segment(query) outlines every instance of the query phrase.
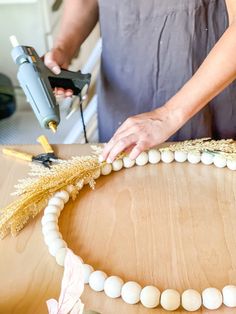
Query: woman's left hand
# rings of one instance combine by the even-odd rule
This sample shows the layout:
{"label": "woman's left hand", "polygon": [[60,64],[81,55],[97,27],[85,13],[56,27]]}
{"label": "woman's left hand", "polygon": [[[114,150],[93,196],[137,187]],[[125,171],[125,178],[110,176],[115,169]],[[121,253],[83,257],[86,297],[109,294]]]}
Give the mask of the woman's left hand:
{"label": "woman's left hand", "polygon": [[164,106],[151,112],[141,114],[128,118],[118,129],[110,141],[106,144],[102,154],[103,159],[109,163],[113,162],[118,154],[124,151],[130,152],[129,157],[134,160],[140,153],[165,141],[176,131],[176,122],[170,114],[165,106]]}

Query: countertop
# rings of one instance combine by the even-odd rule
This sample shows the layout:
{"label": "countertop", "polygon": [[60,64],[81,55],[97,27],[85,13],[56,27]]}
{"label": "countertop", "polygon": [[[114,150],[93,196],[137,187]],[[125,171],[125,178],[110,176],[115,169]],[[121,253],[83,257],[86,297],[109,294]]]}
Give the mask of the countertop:
{"label": "countertop", "polygon": [[[126,281],[136,281],[143,286],[151,284],[155,285],[162,291],[168,288],[173,288],[181,292],[190,287],[200,291],[210,286],[221,289],[227,284],[236,284],[236,212],[235,208],[236,186],[236,173],[227,169],[218,169],[213,166],[182,164],[175,163],[151,165],[122,170],[105,177],[99,178],[94,191],[87,187],[83,188],[76,201],[69,201],[59,219],[59,227],[68,246],[86,262],[96,269],[103,270],[109,275],[117,275]],[[49,254],[41,233],[41,213],[26,226],[16,238],[8,236],[0,242],[0,313],[28,314],[47,313],[46,300],[53,298],[58,299],[63,270]],[[111,314],[168,313],[159,307],[152,310],[146,309],[141,305],[127,305],[121,299],[111,300],[102,292],[95,293],[87,286],[82,298],[87,309],[92,309],[104,314]],[[17,180],[26,176],[29,170],[28,163],[0,154],[0,207],[5,206],[15,198],[9,194],[14,190]],[[91,149],[87,145],[55,145],[55,150],[61,158],[82,154],[88,154]],[[18,149],[32,153],[41,153],[41,146],[17,146]],[[228,309],[223,306],[217,311],[202,310],[194,313],[235,313],[236,309]],[[181,308],[177,313],[186,313]]]}

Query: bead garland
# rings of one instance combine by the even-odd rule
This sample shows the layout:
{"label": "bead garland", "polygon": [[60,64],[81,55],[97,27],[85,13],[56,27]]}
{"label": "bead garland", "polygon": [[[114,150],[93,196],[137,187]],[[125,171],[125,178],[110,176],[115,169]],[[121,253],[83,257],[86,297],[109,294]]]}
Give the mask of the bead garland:
{"label": "bead garland", "polygon": [[[116,276],[112,276],[108,277],[107,274],[100,270],[96,270],[90,265],[83,263],[84,275],[84,283],[89,285],[93,290],[98,292],[103,291],[109,298],[122,298],[127,304],[134,304],[141,302],[144,307],[149,308],[155,308],[160,304],[162,308],[168,311],[175,311],[181,306],[187,311],[191,312],[199,310],[203,305],[206,309],[213,310],[220,308],[223,304],[228,307],[236,307],[236,286],[232,285],[227,285],[221,291],[212,287],[205,289],[201,294],[197,291],[192,289],[185,290],[182,295],[177,291],[173,289],[167,289],[161,293],[157,287],[149,285],[143,288],[136,282],[130,281],[125,283],[122,279]],[[151,149],[147,152],[142,152],[134,161],[126,156],[121,159],[115,160],[112,164],[102,163],[100,170],[94,177],[95,180],[101,175],[108,175],[113,171],[118,171],[124,168],[132,168],[135,164],[142,167],[148,163],[155,164],[160,162],[169,163],[176,161],[182,163],[186,161],[192,164],[202,163],[208,165],[214,164],[217,168],[222,168],[226,167],[231,170],[236,170],[236,160],[228,159],[223,156],[206,152],[192,152],[177,151],[173,152],[168,150],[160,151],[156,149]],[[58,265],[64,266],[64,261],[67,250],[67,245],[59,231],[58,220],[61,212],[75,189],[73,186],[69,185],[66,189],[56,193],[49,201],[42,218],[42,231],[46,245],[48,246],[49,253],[54,256]]]}

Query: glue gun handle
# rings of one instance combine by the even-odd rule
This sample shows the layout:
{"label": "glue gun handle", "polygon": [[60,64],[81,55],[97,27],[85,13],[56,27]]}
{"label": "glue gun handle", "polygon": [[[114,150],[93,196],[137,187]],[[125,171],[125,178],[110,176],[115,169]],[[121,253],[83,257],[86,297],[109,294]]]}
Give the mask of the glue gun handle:
{"label": "glue gun handle", "polygon": [[85,85],[89,86],[91,78],[91,74],[82,74],[81,71],[75,72],[63,69],[61,69],[61,73],[59,75],[55,75],[53,74],[49,76],[49,80],[52,88],[59,87],[66,89],[71,89],[75,95],[79,95],[84,87]]}

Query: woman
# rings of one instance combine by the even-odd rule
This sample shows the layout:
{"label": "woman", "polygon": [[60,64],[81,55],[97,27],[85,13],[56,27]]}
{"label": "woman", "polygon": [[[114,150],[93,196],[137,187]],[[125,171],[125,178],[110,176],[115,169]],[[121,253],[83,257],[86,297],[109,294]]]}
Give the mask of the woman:
{"label": "woman", "polygon": [[105,142],[110,140],[103,151],[103,156],[108,162],[112,162],[117,154],[124,150],[130,151],[130,158],[134,159],[144,150],[168,140],[181,140],[204,137],[221,138],[236,138],[236,85],[235,81],[236,75],[236,0],[98,0],[66,0],[61,31],[52,51],[46,55],[45,62],[55,73],[59,73],[59,66],[67,67],[75,52],[89,34],[99,18],[103,43],[101,74],[98,86],[98,112],[100,141]]}

